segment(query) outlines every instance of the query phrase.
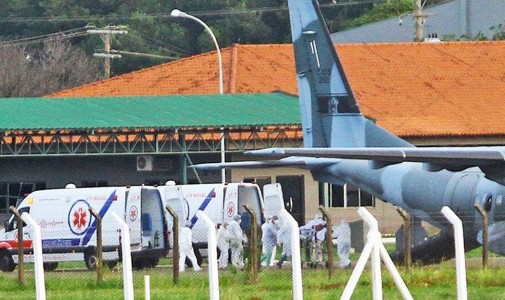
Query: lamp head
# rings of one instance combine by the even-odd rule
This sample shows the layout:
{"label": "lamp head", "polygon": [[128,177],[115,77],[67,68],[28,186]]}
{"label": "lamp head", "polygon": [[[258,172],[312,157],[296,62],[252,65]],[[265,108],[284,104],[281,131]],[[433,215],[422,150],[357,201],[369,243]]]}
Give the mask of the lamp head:
{"label": "lamp head", "polygon": [[173,9],[170,15],[173,17],[182,17],[184,13],[181,11],[177,9]]}

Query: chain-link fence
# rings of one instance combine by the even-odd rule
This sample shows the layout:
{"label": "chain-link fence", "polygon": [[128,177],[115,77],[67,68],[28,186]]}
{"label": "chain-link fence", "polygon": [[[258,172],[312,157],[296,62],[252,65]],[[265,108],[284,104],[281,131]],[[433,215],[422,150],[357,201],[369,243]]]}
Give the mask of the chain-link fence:
{"label": "chain-link fence", "polygon": [[[155,299],[206,299],[210,297],[212,288],[218,287],[220,299],[254,298],[269,299],[275,297],[286,299],[294,297],[293,275],[297,275],[292,263],[295,253],[299,255],[300,277],[302,281],[299,285],[305,298],[325,299],[331,297],[340,297],[360,254],[352,246],[342,247],[339,243],[345,244],[349,232],[344,227],[355,228],[339,220],[334,224],[323,211],[321,216],[301,226],[292,227],[280,216],[272,216],[264,222],[264,226],[252,226],[246,231],[240,227],[241,222],[238,218],[222,224],[215,224],[216,251],[211,251],[202,243],[194,243],[193,236],[206,236],[209,232],[208,227],[193,226],[184,220],[172,228],[166,228],[171,235],[162,237],[170,242],[167,253],[159,253],[157,257],[148,252],[140,252],[139,249],[156,248],[156,235],[145,235],[145,240],[136,241],[132,238],[130,242],[131,258],[131,279],[134,297],[144,298],[145,276],[150,276],[150,298]],[[125,263],[122,257],[122,231],[119,227],[108,224],[101,235],[111,234],[117,242],[113,246],[104,241],[102,247],[103,268],[98,268],[100,259],[98,239],[94,237],[89,252],[75,248],[70,251],[63,249],[72,245],[72,241],[51,242],[49,237],[63,239],[66,233],[56,231],[49,236],[45,232],[57,225],[50,222],[49,215],[46,221],[38,224],[42,232],[43,272],[47,299],[89,298],[104,299],[117,299],[125,297]],[[34,236],[29,226],[14,216],[7,224],[9,231],[15,232],[9,249],[3,248],[0,252],[1,279],[0,298],[32,299],[36,293],[33,240]],[[467,253],[467,266],[480,270],[482,266],[481,249]],[[487,268],[501,268],[504,264],[503,258],[490,253]],[[406,276],[420,269],[415,263],[410,271],[399,266],[401,275]],[[216,262],[217,282],[210,275],[213,256]],[[371,293],[371,279],[364,278],[366,293]],[[266,239],[269,225],[274,232],[275,241]],[[444,265],[450,275],[454,272],[453,263],[449,262]],[[24,256],[18,256],[18,246],[23,245]],[[329,231],[323,234],[325,228],[332,228],[330,244],[328,240]],[[386,245],[390,252],[395,251],[394,242]],[[293,240],[293,228],[300,236],[298,240]],[[300,249],[295,251],[291,242],[299,243]],[[362,235],[366,236],[367,228],[361,227]],[[145,225],[143,229],[152,231],[153,227]],[[101,231],[97,221],[96,234]],[[414,281],[406,279],[407,286]],[[78,222],[91,222],[77,218]],[[129,227],[128,233],[136,232]],[[16,267],[23,272],[14,272]],[[256,217],[251,210],[252,218]],[[203,222],[200,218],[195,222]]]}

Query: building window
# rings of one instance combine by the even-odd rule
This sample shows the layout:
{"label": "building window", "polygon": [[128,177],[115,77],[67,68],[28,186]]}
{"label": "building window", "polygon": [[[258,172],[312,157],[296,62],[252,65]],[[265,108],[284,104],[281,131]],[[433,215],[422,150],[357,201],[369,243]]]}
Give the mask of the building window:
{"label": "building window", "polygon": [[148,186],[158,186],[163,185],[165,184],[167,180],[166,179],[164,183],[163,180],[159,179],[149,179],[144,181],[144,184]]}
{"label": "building window", "polygon": [[339,207],[344,208],[348,207],[375,206],[375,197],[360,189],[350,184],[338,185],[320,182],[319,185],[319,204],[328,207]]}
{"label": "building window", "polygon": [[254,178],[244,178],[242,181],[245,183],[253,183],[257,184],[260,188],[260,190],[263,190],[264,185],[272,183],[271,182],[271,177],[256,177]]}
{"label": "building window", "polygon": [[90,181],[82,181],[82,187],[106,187],[107,185],[107,181],[105,180],[92,180]]}
{"label": "building window", "polygon": [[0,213],[5,213],[9,212],[9,206],[16,206],[27,195],[33,191],[47,188],[45,182],[0,182]]}

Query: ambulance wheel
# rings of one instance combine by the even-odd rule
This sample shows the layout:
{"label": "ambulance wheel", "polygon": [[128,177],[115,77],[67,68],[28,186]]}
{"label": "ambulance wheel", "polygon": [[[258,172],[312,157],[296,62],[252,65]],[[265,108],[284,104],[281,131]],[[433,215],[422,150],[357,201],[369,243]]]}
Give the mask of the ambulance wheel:
{"label": "ambulance wheel", "polygon": [[43,267],[44,271],[52,271],[56,270],[58,266],[58,262],[46,262],[48,263],[43,263]]}
{"label": "ambulance wheel", "polygon": [[11,272],[15,269],[16,265],[13,260],[12,256],[6,249],[0,251],[0,270],[4,272]]}
{"label": "ambulance wheel", "polygon": [[156,267],[159,263],[159,257],[155,258],[151,258],[146,260],[145,267],[148,268],[152,268]]}
{"label": "ambulance wheel", "polygon": [[105,263],[109,269],[113,269],[118,263],[118,261],[117,260],[114,260],[110,261],[106,261]]}
{"label": "ambulance wheel", "polygon": [[94,248],[89,248],[85,250],[84,255],[84,260],[87,268],[92,271],[95,270],[96,270],[96,266],[98,259],[96,255],[95,250]]}
{"label": "ambulance wheel", "polygon": [[132,265],[133,269],[137,270],[141,270],[146,267],[147,261],[145,258],[134,258],[136,259],[132,259]]}

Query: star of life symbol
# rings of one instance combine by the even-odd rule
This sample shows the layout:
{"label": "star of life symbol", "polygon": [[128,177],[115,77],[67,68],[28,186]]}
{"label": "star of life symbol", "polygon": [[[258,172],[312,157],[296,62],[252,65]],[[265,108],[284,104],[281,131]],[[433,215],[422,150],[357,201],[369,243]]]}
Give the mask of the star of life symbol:
{"label": "star of life symbol", "polygon": [[131,221],[133,221],[137,218],[138,214],[138,210],[136,206],[134,205],[130,207],[129,216]]}
{"label": "star of life symbol", "polygon": [[234,204],[233,202],[229,202],[227,206],[226,211],[227,216],[231,216],[230,217],[234,214],[235,207],[234,209]]}
{"label": "star of life symbol", "polygon": [[86,224],[87,216],[87,212],[81,207],[77,209],[79,210],[74,211],[74,215],[73,218],[74,218],[73,222],[73,226],[79,229],[83,228]]}
{"label": "star of life symbol", "polygon": [[69,212],[68,219],[68,224],[70,229],[73,233],[77,235],[81,235],[85,233],[91,223],[91,216],[89,212],[89,204],[84,200],[79,200],[74,203]]}

